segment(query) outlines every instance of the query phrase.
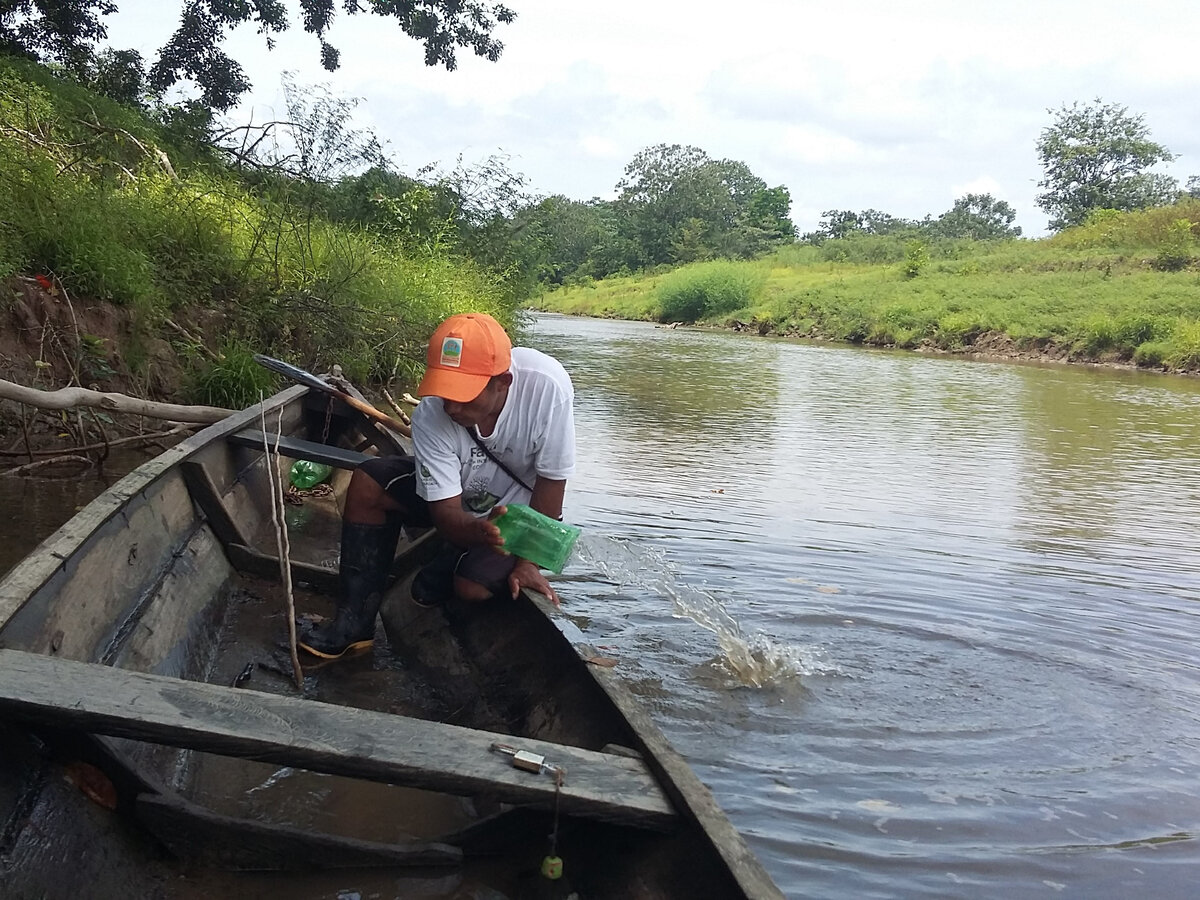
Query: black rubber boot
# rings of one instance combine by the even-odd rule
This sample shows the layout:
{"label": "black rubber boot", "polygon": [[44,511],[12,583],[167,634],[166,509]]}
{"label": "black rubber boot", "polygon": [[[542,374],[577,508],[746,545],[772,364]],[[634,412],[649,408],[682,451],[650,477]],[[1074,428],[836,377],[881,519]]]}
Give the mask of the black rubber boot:
{"label": "black rubber boot", "polygon": [[368,525],[344,522],[342,527],[339,584],[341,593],[334,618],[305,629],[297,642],[301,648],[321,658],[335,659],[352,650],[363,650],[373,645],[376,618],[395,554],[402,523],[397,520],[381,525]]}

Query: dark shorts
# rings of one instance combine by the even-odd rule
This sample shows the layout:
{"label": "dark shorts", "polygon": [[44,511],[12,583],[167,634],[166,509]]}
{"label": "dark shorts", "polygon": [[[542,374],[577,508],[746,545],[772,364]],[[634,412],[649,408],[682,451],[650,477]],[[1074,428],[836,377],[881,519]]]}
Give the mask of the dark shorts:
{"label": "dark shorts", "polygon": [[[426,603],[440,603],[449,598],[453,590],[453,578],[457,576],[482,585],[494,594],[505,593],[508,576],[516,564],[516,558],[487,547],[462,548],[442,540],[441,545],[433,559],[422,568],[413,583],[413,598]],[[359,468],[379,484],[391,498],[401,506],[399,513],[405,526],[432,527],[427,502],[417,494],[414,460],[407,456],[386,456],[365,461]]]}

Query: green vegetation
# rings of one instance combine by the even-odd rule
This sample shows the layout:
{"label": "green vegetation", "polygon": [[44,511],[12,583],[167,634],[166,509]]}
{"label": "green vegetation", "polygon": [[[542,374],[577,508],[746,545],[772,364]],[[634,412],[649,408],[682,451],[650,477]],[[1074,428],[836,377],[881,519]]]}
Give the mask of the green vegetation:
{"label": "green vegetation", "polygon": [[1038,205],[1052,216],[1051,228],[1058,230],[1083,223],[1091,212],[1098,209],[1128,211],[1169,204],[1179,191],[1174,178],[1149,171],[1157,164],[1173,160],[1176,156],[1162,145],[1151,140],[1143,116],[1130,114],[1125,107],[1097,100],[1084,106],[1078,103],[1054,111],[1056,121],[1043,131],[1035,147],[1045,175],[1038,185],[1046,190],[1037,199]]}
{"label": "green vegetation", "polygon": [[698,147],[660,144],[641,150],[625,168],[615,201],[592,200],[585,203],[554,196],[523,208],[515,217],[515,224],[527,233],[524,243],[525,254],[541,282],[555,285],[645,270],[658,266],[719,259],[746,259],[794,241],[796,229],[788,216],[791,195],[784,186],[770,188],[742,162],[726,159],[714,160]]}
{"label": "green vegetation", "polygon": [[686,266],[664,276],[656,291],[660,310],[660,318],[665,321],[694,322],[699,319],[718,317],[749,307],[761,291],[766,276],[759,269],[730,261],[722,260]]}
{"label": "green vegetation", "polygon": [[[615,278],[558,289],[540,299],[542,309],[578,314],[698,323],[861,344],[907,348],[928,347],[951,351],[1005,348],[1030,353],[1054,349],[1077,360],[1108,360],[1186,371],[1200,371],[1200,278],[1195,269],[1200,222],[1200,200],[1187,198],[1171,206],[1133,212],[1098,211],[1083,225],[1039,241],[912,240],[905,234],[859,234],[815,244],[795,244],[753,261],[694,264],[666,273]],[[747,286],[734,309],[730,300],[719,308],[692,298],[708,296],[701,287],[719,279],[721,283]]]}
{"label": "green vegetation", "polygon": [[[345,210],[360,183],[318,163],[322,153],[343,153],[353,142],[342,106],[309,108],[311,122],[299,122],[323,139],[306,143],[308,171],[291,172],[269,161],[245,168],[228,164],[213,147],[178,134],[169,124],[99,96],[32,63],[0,58],[0,279],[20,274],[47,276],[80,302],[106,301],[130,312],[134,330],[122,355],[137,368],[155,365],[135,348],[156,336],[168,334],[189,371],[195,401],[234,406],[256,398],[263,383],[244,363],[251,348],[313,367],[338,362],[352,380],[408,374],[421,364],[424,342],[438,320],[464,308],[491,312],[507,324],[518,324],[518,298],[504,271],[475,263],[463,252],[461,238],[478,234],[467,221],[458,236],[431,243],[363,222]],[[183,342],[168,325],[202,338]],[[333,171],[323,179],[311,173]]]}
{"label": "green vegetation", "polygon": [[[1196,273],[1200,180],[1189,180],[1187,192],[1147,170],[1172,154],[1150,140],[1141,119],[1112,104],[1064,108],[1037,144],[1046,176],[1040,201],[1066,228],[1044,241],[1021,241],[1012,207],[988,194],[967,194],[941,215],[910,221],[875,210],[828,210],[816,230],[797,241],[786,187],[769,187],[741,161],[711,158],[697,147],[662,144],[643,149],[625,168],[613,201],[534,197],[502,157],[444,172],[434,166],[411,177],[394,170],[374,135],[352,127],[354,102],[284,81],[289,111],[284,121],[217,131],[214,115],[223,105],[209,97],[172,106],[148,92],[140,59],[108,51],[96,55],[92,0],[71,0],[79,32],[47,47],[58,68],[0,55],[0,278],[37,276],[54,299],[62,292],[90,308],[100,302],[120,310],[120,338],[85,334],[75,322],[70,376],[102,382],[117,373],[104,348],[113,339],[120,364],[150,383],[167,383],[154,368],[180,367],[171,383],[197,402],[241,407],[271,386],[251,356],[260,351],[318,369],[337,362],[352,380],[411,378],[422,364],[424,342],[438,320],[457,310],[482,310],[515,327],[530,297],[549,285],[541,306],[564,312],[706,324],[903,348],[1036,352],[1189,371],[1200,368],[1200,292]],[[0,45],[21,46],[40,26],[25,13],[0,13]],[[14,290],[13,311],[26,325],[37,318]],[[486,34],[507,15],[498,5],[479,26]]]}

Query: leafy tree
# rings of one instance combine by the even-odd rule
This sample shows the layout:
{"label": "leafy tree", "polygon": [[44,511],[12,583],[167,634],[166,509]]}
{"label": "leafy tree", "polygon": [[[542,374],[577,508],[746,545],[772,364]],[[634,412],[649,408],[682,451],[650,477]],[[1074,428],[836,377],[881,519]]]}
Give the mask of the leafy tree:
{"label": "leafy tree", "polygon": [[1007,202],[995,199],[991,194],[979,194],[969,193],[955,201],[953,207],[928,225],[928,231],[938,237],[955,238],[966,238],[976,240],[995,240],[1020,237],[1021,228],[1012,224],[1016,217],[1016,212]]}
{"label": "leafy tree", "polygon": [[[212,111],[223,112],[233,107],[250,85],[240,64],[227,55],[221,45],[233,29],[252,20],[270,48],[275,36],[291,27],[283,0],[183,0],[179,27],[162,48],[148,73],[148,87],[160,93],[180,82],[190,79],[200,89],[200,101]],[[424,44],[426,65],[456,69],[458,49],[465,49],[495,62],[504,47],[492,34],[497,25],[514,22],[515,13],[504,5],[483,0],[368,0],[364,3],[349,0],[342,7],[348,15],[367,12],[396,20],[402,32]],[[87,69],[96,42],[108,36],[101,18],[119,8],[116,0],[0,0],[0,49],[63,65],[77,75]],[[340,52],[325,40],[338,8],[333,0],[299,0],[303,29],[317,38],[322,66],[331,72],[339,67]]]}
{"label": "leafy tree", "polygon": [[774,188],[765,188],[756,192],[750,199],[748,206],[748,221],[750,225],[761,230],[767,241],[780,243],[794,240],[796,236],[796,228],[789,217],[791,202],[790,194],[786,187],[779,186]]}
{"label": "leafy tree", "polygon": [[694,175],[711,159],[698,147],[660,144],[641,150],[625,168],[623,177],[617,184],[619,206],[626,223],[626,232],[642,251],[641,263],[648,264],[672,261],[672,245],[682,224],[689,218],[695,217]]}
{"label": "leafy tree", "polygon": [[838,240],[857,234],[885,235],[916,228],[918,223],[872,209],[856,212],[852,210],[834,210],[823,211],[817,230],[804,234],[803,239],[809,243],[820,244],[828,240]]}
{"label": "leafy tree", "polygon": [[0,0],[0,51],[59,64],[74,72],[82,71],[91,58],[94,43],[108,35],[100,18],[117,10],[117,4],[111,0]]}
{"label": "leafy tree", "polygon": [[845,238],[851,234],[864,230],[863,216],[852,210],[841,210],[833,209],[822,212],[820,221],[816,230],[805,235],[805,239],[811,243],[821,243],[826,240],[833,240]]}
{"label": "leafy tree", "polygon": [[551,284],[561,284],[573,278],[588,277],[603,277],[632,269],[637,265],[638,251],[621,233],[621,224],[613,204],[594,198],[588,202],[574,201],[560,194],[540,200],[520,211],[514,219],[515,226],[535,249],[539,281]]}
{"label": "leafy tree", "polygon": [[745,163],[728,159],[714,160],[698,147],[661,144],[641,150],[625,168],[616,202],[624,235],[641,250],[640,265],[675,263],[722,256],[748,256],[773,244],[793,239],[795,230],[786,212],[791,200],[785,187],[769,188]]}
{"label": "leafy tree", "polygon": [[1055,116],[1054,123],[1043,130],[1035,146],[1045,175],[1038,185],[1046,191],[1037,197],[1037,204],[1052,217],[1050,227],[1058,230],[1083,223],[1091,211],[1097,209],[1133,210],[1171,203],[1179,190],[1175,179],[1147,171],[1158,163],[1171,161],[1176,157],[1166,147],[1151,140],[1143,115],[1130,115],[1126,107],[1103,103],[1098,97],[1092,104],[1064,106],[1058,110],[1047,110]]}
{"label": "leafy tree", "polygon": [[881,235],[893,234],[913,229],[919,226],[919,222],[898,217],[873,209],[866,209],[861,214],[863,228],[868,234]]}
{"label": "leafy tree", "polygon": [[137,51],[106,48],[84,65],[82,79],[87,86],[98,93],[131,106],[142,105],[147,89],[146,76],[143,58]]}

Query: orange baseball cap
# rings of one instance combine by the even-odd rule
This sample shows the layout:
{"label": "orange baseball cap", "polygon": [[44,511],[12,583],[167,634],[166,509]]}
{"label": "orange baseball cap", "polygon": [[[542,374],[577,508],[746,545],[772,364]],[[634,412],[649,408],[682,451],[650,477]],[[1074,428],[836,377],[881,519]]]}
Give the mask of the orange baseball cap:
{"label": "orange baseball cap", "polygon": [[450,317],[441,324],[431,337],[427,352],[427,368],[418,388],[420,396],[435,396],[458,402],[470,402],[483,391],[491,377],[508,371],[511,363],[511,341],[501,325],[492,316],[482,313],[467,313]]}

